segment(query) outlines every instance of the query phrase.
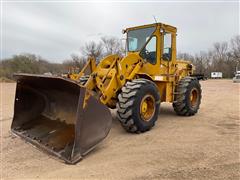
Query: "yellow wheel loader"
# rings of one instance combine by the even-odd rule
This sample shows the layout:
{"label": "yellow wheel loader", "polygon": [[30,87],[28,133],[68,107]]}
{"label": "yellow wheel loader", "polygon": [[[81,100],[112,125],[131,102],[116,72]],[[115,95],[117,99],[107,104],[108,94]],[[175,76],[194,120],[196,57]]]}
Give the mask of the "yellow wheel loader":
{"label": "yellow wheel loader", "polygon": [[95,59],[91,57],[83,68],[79,73],[72,73],[65,77],[23,74],[16,74],[17,84],[15,103],[14,116],[11,128],[13,133],[21,137],[32,144],[49,153],[58,157],[68,163],[74,164],[95,147],[100,142],[106,137],[111,127],[112,118],[109,108],[117,108],[117,113],[119,121],[126,131],[136,133],[141,133],[150,130],[154,125],[158,118],[160,105],[161,102],[167,102],[172,103],[176,114],[184,116],[191,116],[198,112],[201,100],[201,88],[199,82],[196,78],[191,76],[194,69],[193,65],[186,61],[176,59],[176,28],[172,26],[160,23],[156,23],[137,27],[128,28],[123,31],[127,36],[127,50],[125,58],[117,55],[110,55],[104,58],[97,64]]}

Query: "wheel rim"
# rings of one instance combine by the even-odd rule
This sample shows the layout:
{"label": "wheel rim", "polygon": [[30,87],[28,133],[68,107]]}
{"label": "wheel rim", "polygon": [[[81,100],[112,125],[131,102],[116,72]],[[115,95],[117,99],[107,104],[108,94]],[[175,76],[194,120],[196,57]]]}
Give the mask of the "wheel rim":
{"label": "wheel rim", "polygon": [[197,105],[198,99],[198,90],[195,88],[193,88],[190,93],[190,102],[192,107],[195,107]]}
{"label": "wheel rim", "polygon": [[151,95],[145,95],[141,101],[140,108],[140,112],[141,118],[145,121],[150,121],[153,116],[155,112],[155,100],[153,96]]}

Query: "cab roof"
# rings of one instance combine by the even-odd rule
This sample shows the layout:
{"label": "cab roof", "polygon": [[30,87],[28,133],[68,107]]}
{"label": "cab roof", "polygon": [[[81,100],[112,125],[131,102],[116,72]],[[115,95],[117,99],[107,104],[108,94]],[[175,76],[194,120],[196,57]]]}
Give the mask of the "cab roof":
{"label": "cab roof", "polygon": [[163,29],[169,30],[175,32],[177,32],[177,28],[173,26],[167,24],[161,23],[152,23],[154,24],[150,24],[138,26],[127,28],[123,31],[126,32],[130,31],[128,30],[133,30],[145,28],[152,27],[159,27]]}

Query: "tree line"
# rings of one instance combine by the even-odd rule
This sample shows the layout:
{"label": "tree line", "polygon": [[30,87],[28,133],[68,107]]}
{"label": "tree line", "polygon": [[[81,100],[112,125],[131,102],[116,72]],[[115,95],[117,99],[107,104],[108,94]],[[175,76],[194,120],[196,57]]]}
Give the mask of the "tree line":
{"label": "tree line", "polygon": [[[0,77],[5,77],[9,79],[13,78],[13,73],[25,73],[40,74],[47,73],[58,74],[67,73],[71,67],[76,67],[81,69],[86,62],[87,61],[87,57],[91,56],[95,57],[99,61],[105,56],[112,54],[119,54],[120,56],[124,56],[125,50],[123,44],[121,40],[115,37],[106,36],[101,38],[99,42],[90,41],[80,48],[80,55],[76,54],[72,54],[70,59],[66,60],[61,63],[52,63],[47,60],[33,54],[26,54],[14,55],[10,58],[2,60],[0,64]],[[240,64],[240,35],[234,37],[228,42],[221,42],[214,43],[212,48],[207,51],[201,51],[200,53],[193,55],[189,53],[178,53],[178,59],[183,59],[191,61],[195,65],[196,69],[195,73],[203,74],[209,78],[211,72],[222,72],[224,78],[232,78],[236,69],[237,65]]]}
{"label": "tree line", "polygon": [[239,35],[232,37],[229,42],[221,42],[214,43],[212,48],[207,51],[202,51],[198,54],[192,55],[188,53],[178,53],[178,58],[181,59],[189,60],[190,61],[195,65],[196,69],[195,73],[203,74],[208,77],[210,77],[211,72],[222,72],[224,78],[231,78],[235,75],[234,74],[238,67],[239,72],[240,70],[240,37]]}
{"label": "tree line", "polygon": [[103,38],[102,36],[99,42],[91,41],[87,43],[83,46],[80,49],[80,53],[81,55],[76,54],[72,54],[71,57],[71,59],[63,61],[63,63],[62,63],[64,67],[76,67],[80,69],[81,69],[86,62],[88,57],[94,57],[98,63],[103,57],[104,57],[108,55],[115,54],[122,56],[124,55],[125,51],[123,44],[121,40],[115,37],[109,36],[104,36]]}

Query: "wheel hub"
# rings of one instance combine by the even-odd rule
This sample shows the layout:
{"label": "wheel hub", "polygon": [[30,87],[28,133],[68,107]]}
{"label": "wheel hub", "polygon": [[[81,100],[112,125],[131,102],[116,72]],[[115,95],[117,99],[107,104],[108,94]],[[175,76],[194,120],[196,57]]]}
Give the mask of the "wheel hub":
{"label": "wheel hub", "polygon": [[147,106],[147,102],[144,101],[142,104],[141,110],[144,114],[146,112],[148,107]]}
{"label": "wheel hub", "polygon": [[151,120],[151,119],[153,116],[155,112],[155,100],[153,96],[148,94],[149,95],[145,95],[141,101],[140,108],[140,113],[141,117],[144,121],[148,121]]}
{"label": "wheel hub", "polygon": [[198,97],[198,90],[195,88],[193,88],[190,93],[190,102],[192,107],[196,106],[197,105]]}

